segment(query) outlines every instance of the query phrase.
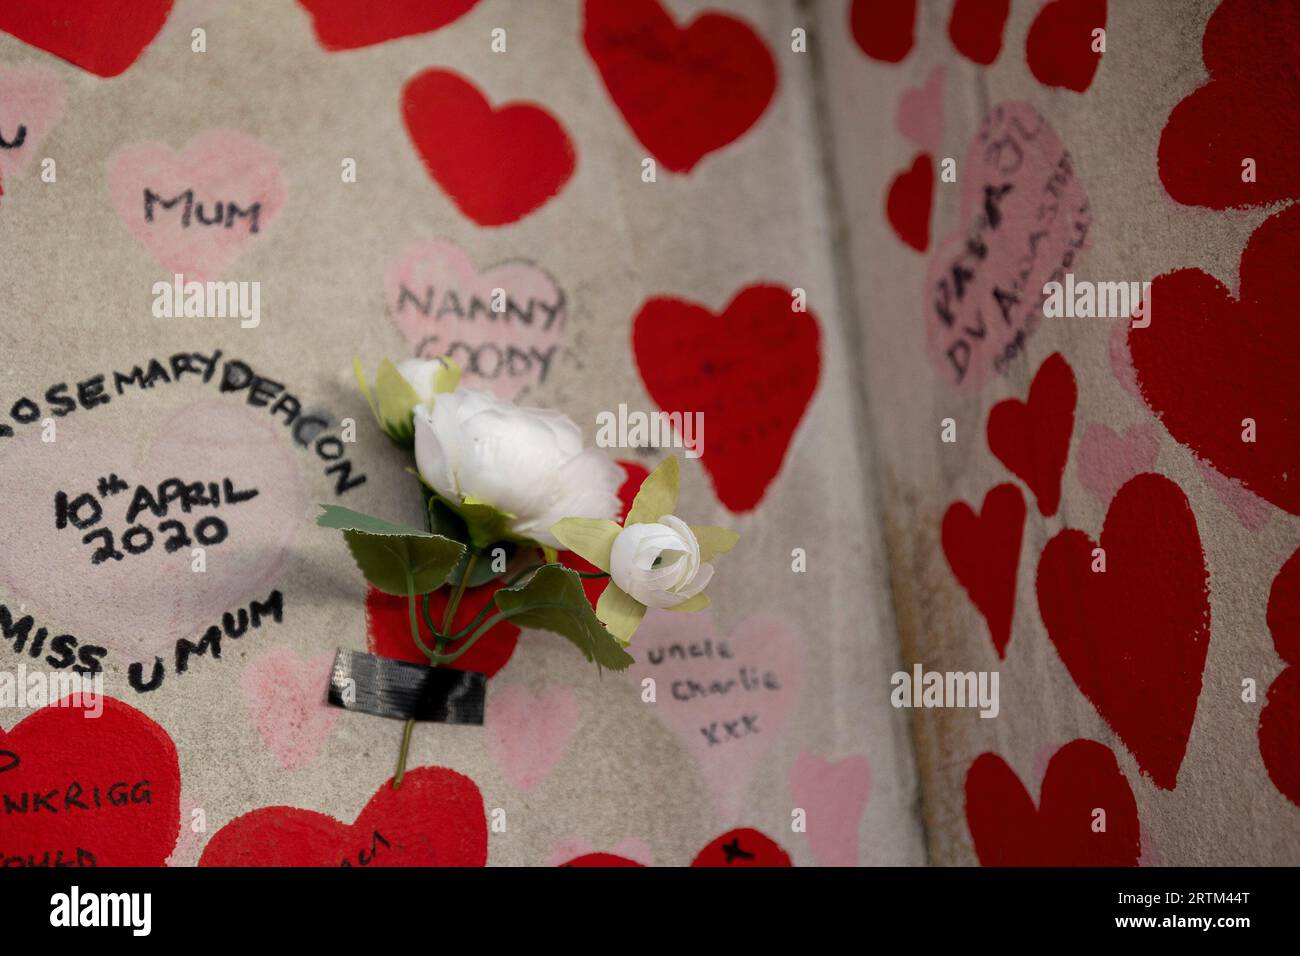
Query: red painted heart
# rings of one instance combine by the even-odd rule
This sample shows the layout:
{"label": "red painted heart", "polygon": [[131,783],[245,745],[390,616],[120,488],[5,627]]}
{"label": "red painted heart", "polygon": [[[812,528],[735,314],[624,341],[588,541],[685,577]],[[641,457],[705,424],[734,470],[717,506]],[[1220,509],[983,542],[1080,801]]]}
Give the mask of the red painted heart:
{"label": "red painted heart", "polygon": [[858,46],[868,56],[879,61],[891,63],[901,62],[912,49],[915,42],[916,0],[853,0],[850,10],[850,30]]}
{"label": "red painted heart", "polygon": [[757,122],[771,101],[776,85],[776,65],[768,48],[748,24],[732,16],[709,12],[680,29],[658,0],[586,0],[583,40],[613,101],[639,141],[669,171],[687,173],[705,156],[738,139]]}
{"label": "red painted heart", "polygon": [[175,846],[180,829],[180,775],[176,748],[166,732],[142,713],[115,699],[104,697],[101,715],[83,699],[79,706],[47,706],[29,715],[9,733],[0,732],[0,866],[42,865],[162,866]]}
{"label": "red painted heart", "polygon": [[981,65],[990,65],[996,60],[1002,48],[1004,27],[1010,10],[1010,0],[955,0],[949,23],[949,37],[955,49],[970,60]]}
{"label": "red painted heart", "polygon": [[751,828],[741,828],[729,831],[721,835],[704,847],[691,863],[692,867],[790,867],[794,865],[787,852],[774,841],[761,832]]}
{"label": "red painted heart", "polygon": [[113,77],[122,73],[133,64],[161,29],[173,5],[173,0],[25,0],[0,4],[0,30],[101,77]]}
{"label": "red painted heart", "polygon": [[664,297],[647,300],[633,320],[632,343],[638,369],[648,391],[661,410],[686,416],[701,412],[707,425],[701,460],[712,479],[719,500],[733,513],[755,509],[781,468],[794,433],[811,400],[820,375],[820,330],[812,312],[794,310],[790,291],[774,285],[754,285],[741,290],[719,315],[682,299]]}
{"label": "red painted heart", "polygon": [[[389,658],[427,664],[428,660],[411,638],[407,597],[386,594],[368,586],[366,598],[367,644],[370,653]],[[520,629],[507,621],[497,625],[459,658],[446,666],[463,671],[481,671],[491,678],[511,659],[520,635]],[[453,632],[468,626],[491,601],[505,582],[499,579],[466,590],[452,622]],[[445,587],[430,595],[430,616],[440,627],[452,589]],[[433,647],[433,634],[421,619],[419,626],[425,646]]]}
{"label": "red painted heart", "polygon": [[530,103],[511,103],[495,109],[473,84],[453,72],[431,68],[413,77],[402,90],[402,112],[407,131],[428,172],[465,216],[483,226],[498,226],[520,220],[558,194],[574,172],[576,161],[573,145],[561,124],[544,108]]}
{"label": "red painted heart", "polygon": [[350,826],[319,812],[284,806],[260,808],[233,819],[214,834],[200,858],[199,866],[309,866],[444,867],[485,866],[487,857],[487,825],[481,792],[471,779],[444,767],[423,767],[408,772],[397,791],[386,780]]}
{"label": "red painted heart", "polygon": [[1047,631],[1076,684],[1160,788],[1173,789],[1185,753],[1200,692],[1210,632],[1208,573],[1195,518],[1183,491],[1166,477],[1149,473],[1136,476],[1120,488],[1111,503],[1098,543],[1105,554],[1094,556],[1097,545],[1085,532],[1067,528],[1049,541],[1040,558],[1036,584],[1039,608]]}
{"label": "red painted heart", "polygon": [[561,867],[580,868],[631,868],[644,867],[644,864],[615,854],[596,852],[582,855],[562,864]]}
{"label": "red painted heart", "polygon": [[1297,550],[1283,566],[1272,585],[1267,611],[1267,622],[1278,654],[1288,665],[1274,681],[1269,690],[1266,704],[1260,715],[1258,735],[1261,755],[1270,776],[1279,791],[1300,807],[1300,721],[1300,550]]}
{"label": "red painted heart", "polygon": [[[1300,251],[1300,206],[1291,206],[1265,221],[1251,237],[1241,257],[1239,291],[1235,301],[1221,282],[1198,269],[1183,269],[1157,277],[1152,286],[1153,318],[1148,328],[1129,328],[1128,343],[1142,396],[1174,438],[1225,476],[1238,479],[1251,491],[1290,513],[1300,515],[1300,368],[1300,326],[1294,315],[1292,274]],[[1248,417],[1255,423],[1255,442],[1242,441]]]}
{"label": "red painted heart", "polygon": [[1093,30],[1105,28],[1107,17],[1107,0],[1052,0],[1041,9],[1031,25],[1026,42],[1026,56],[1031,72],[1043,85],[1085,92],[1091,84],[1101,60],[1101,53],[1094,51]]}
{"label": "red painted heart", "polygon": [[999,657],[1003,659],[1011,634],[1011,626],[1014,612],[1017,571],[1020,557],[1026,508],[1023,496],[1017,485],[1006,483],[995,487],[986,494],[979,515],[964,501],[953,502],[944,515],[941,536],[943,551],[954,574],[988,623],[991,638]]}
{"label": "red painted heart", "polygon": [[[1259,205],[1300,196],[1300,163],[1296,163],[1294,145],[1300,138],[1300,87],[1295,66],[1300,60],[1300,3],[1261,4],[1255,0],[1225,0],[1208,20],[1203,39],[1203,57],[1211,79],[1174,107],[1162,132],[1158,152],[1159,176],[1170,196],[1181,203],[1218,209]],[[1256,164],[1253,182],[1243,180],[1243,161],[1249,157]]]}
{"label": "red painted heart", "polygon": [[478,0],[387,0],[379,4],[366,0],[299,0],[299,4],[311,15],[313,29],[320,44],[324,49],[334,51],[354,49],[436,30],[458,19],[474,7]]}
{"label": "red painted heart", "polygon": [[1036,497],[1038,509],[1043,516],[1055,515],[1059,505],[1061,480],[1066,466],[1077,398],[1077,388],[1073,371],[1060,353],[1054,353],[1042,363],[1031,384],[1027,400],[1009,399],[998,403],[991,409],[987,424],[987,439],[990,450],[1009,470],[1023,480]]}
{"label": "red painted heart", "polygon": [[918,153],[909,170],[897,174],[890,183],[886,200],[886,213],[888,221],[900,240],[920,253],[928,249],[930,234],[930,223],[934,186],[934,170],[932,158],[927,153]]}
{"label": "red painted heart", "polygon": [[1044,775],[1038,807],[1012,769],[996,753],[984,753],[972,763],[965,781],[966,816],[977,856],[982,866],[1062,867],[1067,866],[1137,866],[1140,853],[1140,836],[1136,800],[1110,749],[1095,741],[1080,739],[1066,744],[1051,758]]}

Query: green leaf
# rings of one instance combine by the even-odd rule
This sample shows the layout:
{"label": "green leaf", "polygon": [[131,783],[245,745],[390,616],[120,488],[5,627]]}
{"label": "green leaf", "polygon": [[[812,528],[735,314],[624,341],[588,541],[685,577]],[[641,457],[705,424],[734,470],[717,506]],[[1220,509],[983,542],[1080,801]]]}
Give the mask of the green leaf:
{"label": "green leaf", "polygon": [[691,531],[695,535],[699,545],[701,561],[708,561],[718,554],[729,552],[735,545],[739,537],[738,533],[716,526],[690,526]]}
{"label": "green leaf", "polygon": [[676,456],[669,456],[643,481],[625,520],[625,526],[640,523],[653,523],[672,513],[676,506],[678,496],[679,468]]}
{"label": "green leaf", "polygon": [[633,663],[633,659],[602,625],[587,599],[578,574],[559,564],[549,564],[540,569],[526,581],[514,587],[500,590],[495,594],[495,601],[500,610],[510,615],[511,622],[521,627],[548,630],[567,638],[583,652],[587,659],[612,670],[622,671]]}
{"label": "green leaf", "polygon": [[355,561],[368,582],[385,593],[401,596],[408,594],[408,579],[413,582],[414,593],[421,594],[438,589],[465,553],[465,546],[459,542],[424,530],[399,525],[334,505],[321,505],[322,513],[316,521],[319,526],[342,531]]}
{"label": "green leaf", "polygon": [[597,617],[604,622],[607,629],[624,646],[628,645],[646,613],[646,607],[625,592],[611,581],[601,595],[596,606]]}
{"label": "green leaf", "polygon": [[420,404],[420,397],[391,361],[385,360],[379,364],[374,391],[378,404],[382,430],[395,442],[408,447],[414,442],[414,432],[413,413],[416,406]]}
{"label": "green leaf", "polygon": [[622,529],[617,523],[609,519],[575,518],[563,518],[551,527],[551,533],[569,550],[577,554],[604,572],[610,572],[611,550],[614,541]]}

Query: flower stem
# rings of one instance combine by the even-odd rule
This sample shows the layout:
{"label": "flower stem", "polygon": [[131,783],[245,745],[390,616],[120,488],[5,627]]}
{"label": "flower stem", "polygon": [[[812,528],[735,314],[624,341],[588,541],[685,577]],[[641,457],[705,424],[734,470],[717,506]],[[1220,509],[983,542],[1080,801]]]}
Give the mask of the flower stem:
{"label": "flower stem", "polygon": [[[423,641],[419,632],[419,618],[416,607],[417,601],[413,574],[408,570],[406,575],[408,596],[408,615],[413,641],[430,660],[430,666],[438,666],[456,659],[466,648],[453,655],[445,657],[438,652],[430,649]],[[461,578],[448,603],[441,632],[433,632],[439,651],[448,643],[447,633],[466,588],[478,558],[478,552],[472,550]],[[415,721],[409,718],[405,723],[398,761],[393,783],[393,789],[399,789],[405,772]],[[424,595],[423,617],[428,620],[428,596]]]}

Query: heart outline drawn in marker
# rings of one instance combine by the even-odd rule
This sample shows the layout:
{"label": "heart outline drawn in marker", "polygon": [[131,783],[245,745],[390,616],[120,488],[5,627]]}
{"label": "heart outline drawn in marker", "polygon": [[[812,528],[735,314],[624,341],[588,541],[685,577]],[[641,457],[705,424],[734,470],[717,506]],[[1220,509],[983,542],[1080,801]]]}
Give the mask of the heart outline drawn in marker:
{"label": "heart outline drawn in marker", "polygon": [[1191,732],[1201,688],[1210,634],[1209,574],[1195,516],[1180,486],[1159,474],[1145,473],[1130,479],[1113,497],[1097,542],[1076,528],[1061,531],[1046,544],[1038,563],[1036,588],[1040,612],[1049,636],[1077,686],[1136,759],[1140,768],[1162,789],[1174,790]]}
{"label": "heart outline drawn in marker", "polygon": [[[431,358],[447,354],[460,365],[465,386],[493,391],[500,398],[513,399],[523,390],[540,385],[557,355],[567,320],[567,297],[553,277],[534,263],[520,259],[507,260],[480,270],[461,248],[446,240],[427,240],[410,245],[390,267],[386,275],[385,292],[389,313],[416,356]],[[481,358],[489,347],[496,351],[490,372]],[[495,310],[496,290],[504,292],[503,309]]]}

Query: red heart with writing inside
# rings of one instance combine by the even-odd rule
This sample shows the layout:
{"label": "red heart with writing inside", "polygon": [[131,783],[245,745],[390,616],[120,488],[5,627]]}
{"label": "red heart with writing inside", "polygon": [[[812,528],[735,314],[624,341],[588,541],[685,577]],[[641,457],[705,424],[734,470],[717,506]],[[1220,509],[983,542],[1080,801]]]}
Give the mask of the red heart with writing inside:
{"label": "red heart with writing inside", "polygon": [[[1113,497],[1097,544],[1082,530],[1064,529],[1049,541],[1039,560],[1036,583],[1039,608],[1047,631],[1076,684],[1160,788],[1173,790],[1185,752],[1200,692],[1210,632],[1208,574],[1195,517],[1180,487],[1160,474],[1147,473],[1129,480]],[[1098,543],[1104,554],[1093,556]]]}
{"label": "red heart with writing inside", "polygon": [[319,43],[324,49],[332,51],[355,49],[402,37],[434,31],[458,19],[474,7],[478,0],[386,0],[378,4],[365,0],[297,0],[311,16],[313,29]]}
{"label": "red heart with writing inside", "polygon": [[949,506],[943,518],[941,534],[942,547],[952,571],[988,623],[991,639],[1000,658],[1005,658],[1005,649],[1010,639],[1015,603],[1016,580],[1021,550],[1026,507],[1021,490],[1011,482],[993,487],[985,496],[979,516],[965,501],[958,501]]}
{"label": "red heart with writing inside", "polygon": [[391,779],[383,783],[352,824],[345,824],[323,813],[285,806],[259,808],[233,819],[214,834],[199,860],[199,866],[253,866],[312,867],[341,866],[414,867],[432,866],[449,867],[485,866],[487,857],[487,822],[480,790],[470,778],[443,767],[422,767],[407,772],[399,789],[393,789]]}
{"label": "red heart with writing inside", "polygon": [[1278,655],[1288,664],[1274,681],[1269,690],[1266,704],[1260,715],[1258,734],[1260,752],[1270,777],[1279,791],[1300,807],[1300,735],[1296,730],[1300,725],[1300,550],[1296,550],[1282,567],[1272,585],[1267,611],[1267,621]]}
{"label": "red heart with writing inside", "polygon": [[691,863],[691,867],[793,867],[789,854],[775,842],[760,831],[750,828],[739,828],[720,835],[703,848]]}
{"label": "red heart with writing inside", "polygon": [[[980,865],[1033,867],[1136,866],[1140,855],[1140,832],[1135,798],[1110,749],[1093,740],[1077,739],[1061,747],[1051,759],[1044,774],[1038,807],[1007,762],[988,751],[973,761],[965,780],[966,816]],[[1096,811],[1104,811],[1104,830],[1093,829],[1101,823]]]}
{"label": "red heart with writing inside", "polygon": [[161,29],[173,4],[173,0],[24,0],[0,4],[0,30],[101,77],[116,77],[133,64]]}
{"label": "red heart with writing inside", "polygon": [[1066,466],[1077,398],[1077,387],[1073,372],[1061,353],[1053,353],[1041,365],[1031,384],[1027,400],[1009,399],[999,402],[991,409],[987,424],[987,438],[990,450],[1009,470],[1023,480],[1036,497],[1039,511],[1044,517],[1055,514],[1059,505],[1061,480]]}
{"label": "red heart with writing inside", "polygon": [[0,866],[37,865],[162,866],[175,846],[180,829],[180,774],[176,748],[165,730],[142,713],[114,698],[102,697],[102,714],[83,695],[75,706],[49,705],[27,716],[8,734],[0,727],[0,792],[6,812],[0,818]]}
{"label": "red heart with writing inside", "polygon": [[704,13],[680,29],[658,0],[586,0],[583,41],[613,101],[642,145],[669,171],[688,173],[703,157],[740,138],[760,117],[773,97],[776,83],[776,66],[770,51],[753,29],[737,17],[714,12]]}
{"label": "red heart with writing inside", "polygon": [[918,153],[909,170],[897,174],[890,183],[886,200],[886,213],[888,221],[900,240],[920,253],[928,249],[930,234],[930,222],[934,184],[934,171],[932,158],[927,153]]}
{"label": "red heart with writing inside", "polygon": [[950,39],[955,49],[970,60],[981,65],[991,65],[1001,52],[1005,25],[1010,9],[1010,0],[955,0],[948,27]]}
{"label": "red heart with writing inside", "polygon": [[879,61],[891,63],[901,62],[914,46],[917,0],[853,0],[849,12],[851,33],[860,49],[868,56]]}
{"label": "red heart with writing inside", "polygon": [[1100,63],[1101,53],[1093,51],[1093,30],[1105,28],[1107,16],[1107,0],[1053,0],[1042,7],[1031,26],[1026,39],[1026,56],[1031,72],[1043,85],[1083,92],[1089,88]]}
{"label": "red heart with writing inside", "polygon": [[653,400],[665,411],[686,416],[701,412],[706,425],[701,462],[712,479],[717,497],[732,513],[755,509],[780,470],[793,435],[810,402],[820,375],[820,330],[812,312],[794,310],[790,291],[774,285],[754,285],[741,290],[718,316],[699,305],[667,296],[646,300],[633,321],[632,344],[640,375]]}
{"label": "red heart with writing inside", "polygon": [[[1143,398],[1174,438],[1227,477],[1238,479],[1252,492],[1293,514],[1300,515],[1300,356],[1300,325],[1294,318],[1292,273],[1300,251],[1300,206],[1292,206],[1266,220],[1252,235],[1242,255],[1238,297],[1234,300],[1221,282],[1198,269],[1182,269],[1155,278],[1150,295],[1158,310],[1148,328],[1130,328],[1127,341]],[[1253,442],[1243,441],[1246,418],[1255,422]]]}
{"label": "red heart with writing inside", "polygon": [[542,107],[529,103],[510,103],[495,109],[473,84],[450,70],[428,69],[409,80],[402,90],[402,115],[408,134],[430,176],[438,183],[461,212],[481,226],[499,226],[519,220],[558,194],[573,174],[576,163],[574,147],[562,125]]}
{"label": "red heart with writing inside", "polygon": [[[1203,58],[1211,79],[1173,107],[1161,135],[1158,151],[1159,176],[1170,196],[1181,203],[1219,209],[1258,205],[1300,196],[1300,163],[1295,162],[1295,143],[1300,140],[1300,88],[1295,67],[1300,57],[1300,3],[1261,4],[1256,0],[1224,0],[1207,22],[1203,39]],[[1243,181],[1245,159],[1255,161],[1254,181]]]}

